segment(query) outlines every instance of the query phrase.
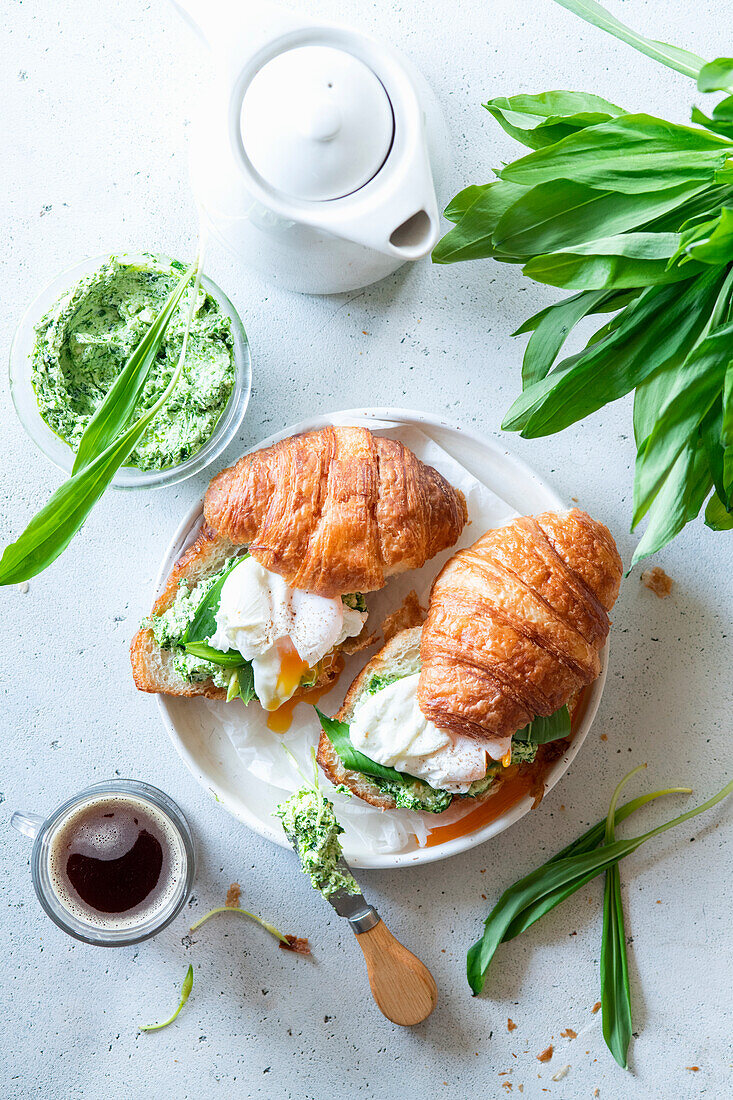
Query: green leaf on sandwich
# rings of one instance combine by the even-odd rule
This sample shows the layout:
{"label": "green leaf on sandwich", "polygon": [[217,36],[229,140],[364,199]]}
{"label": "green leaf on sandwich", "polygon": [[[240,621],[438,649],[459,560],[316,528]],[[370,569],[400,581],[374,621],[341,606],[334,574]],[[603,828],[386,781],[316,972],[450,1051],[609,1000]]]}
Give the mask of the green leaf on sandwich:
{"label": "green leaf on sandwich", "polygon": [[539,745],[560,739],[569,737],[571,733],[571,721],[568,706],[564,706],[548,717],[537,716],[533,721],[513,735],[514,740],[526,742]]}
{"label": "green leaf on sandwich", "polygon": [[254,677],[252,665],[248,662],[233,671],[227,692],[227,703],[236,698],[240,698],[244,704],[248,704],[252,699],[256,698],[256,694],[254,686]]}
{"label": "green leaf on sandwich", "polygon": [[426,812],[440,813],[450,805],[453,795],[449,792],[435,789],[422,780],[378,763],[355,749],[350,738],[348,724],[330,718],[315,708],[322,728],[343,764],[348,770],[357,772],[374,781],[383,793],[390,795],[400,807]]}
{"label": "green leaf on sandwich", "polygon": [[206,642],[216,633],[216,616],[219,606],[223,585],[229,574],[250,554],[246,553],[236,558],[209,589],[199,605],[181,640],[182,644]]}
{"label": "green leaf on sandwich", "polygon": [[238,651],[232,650],[223,652],[203,642],[187,642],[184,647],[187,653],[225,668],[237,669],[249,664]]}

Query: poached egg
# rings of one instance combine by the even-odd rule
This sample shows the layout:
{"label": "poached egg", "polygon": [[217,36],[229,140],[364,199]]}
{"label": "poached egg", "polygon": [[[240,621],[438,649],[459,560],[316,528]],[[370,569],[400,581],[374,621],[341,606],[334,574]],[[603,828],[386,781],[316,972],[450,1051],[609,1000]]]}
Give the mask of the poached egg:
{"label": "poached egg", "polygon": [[327,653],[346,639],[360,634],[367,615],[346,606],[340,597],[327,598],[289,587],[280,576],[267,570],[252,557],[247,557],[230,572],[223,584],[216,619],[216,630],[209,640],[211,646],[222,651],[235,650],[252,663],[255,692],[264,709],[272,712],[293,695],[306,671],[316,665]]}
{"label": "poached egg", "polygon": [[458,735],[438,727],[424,716],[418,705],[417,692],[419,672],[404,677],[370,695],[362,696],[355,708],[350,721],[350,737],[354,747],[372,760],[423,780],[435,788],[455,793],[465,793],[473,781],[484,778],[490,759],[505,759],[511,752],[511,737],[480,742],[471,737]]}

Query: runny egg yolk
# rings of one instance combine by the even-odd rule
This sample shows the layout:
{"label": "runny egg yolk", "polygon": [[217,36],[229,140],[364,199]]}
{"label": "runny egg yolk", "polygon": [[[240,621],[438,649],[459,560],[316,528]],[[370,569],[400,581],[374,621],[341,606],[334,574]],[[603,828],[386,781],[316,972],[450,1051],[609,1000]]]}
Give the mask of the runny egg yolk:
{"label": "runny egg yolk", "polygon": [[502,766],[506,768],[510,766],[511,762],[512,753],[511,746],[504,755],[501,760]]}
{"label": "runny egg yolk", "polygon": [[309,667],[307,663],[301,659],[293,643],[289,637],[279,638],[275,645],[280,660],[280,664],[275,693],[275,697],[265,709],[272,711],[277,710],[281,703],[290,698],[300,683],[302,677]]}

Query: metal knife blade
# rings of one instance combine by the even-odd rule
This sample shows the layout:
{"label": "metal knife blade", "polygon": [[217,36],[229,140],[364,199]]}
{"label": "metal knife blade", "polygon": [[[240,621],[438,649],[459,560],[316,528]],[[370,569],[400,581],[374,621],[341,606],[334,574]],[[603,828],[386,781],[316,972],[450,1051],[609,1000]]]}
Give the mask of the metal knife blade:
{"label": "metal knife blade", "polygon": [[[339,890],[329,895],[324,895],[338,915],[348,920],[354,932],[358,934],[370,930],[381,920],[376,910],[367,902],[362,893],[351,893],[345,890]],[[337,865],[342,874],[355,877],[342,855]],[[287,838],[297,855],[298,851],[297,842],[293,836],[284,830]]]}

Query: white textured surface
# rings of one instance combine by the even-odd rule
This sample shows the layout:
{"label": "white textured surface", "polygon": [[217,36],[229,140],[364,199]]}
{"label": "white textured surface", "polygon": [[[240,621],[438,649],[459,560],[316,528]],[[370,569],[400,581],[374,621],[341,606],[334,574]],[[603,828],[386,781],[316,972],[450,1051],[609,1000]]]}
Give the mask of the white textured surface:
{"label": "white textured surface", "polygon": [[[438,980],[441,1002],[429,1023],[407,1033],[382,1020],[371,1003],[357,944],[294,869],[293,859],[230,820],[185,771],[162,732],[155,704],[132,687],[125,648],[149,600],[154,571],[179,517],[206,484],[206,476],[166,491],[107,496],[59,563],[28,587],[2,591],[2,953],[0,967],[0,1090],[4,1098],[288,1098],[505,1096],[544,1097],[661,1098],[730,1095],[730,808],[660,839],[623,864],[636,1029],[630,1075],[613,1064],[590,1008],[597,999],[601,885],[597,882],[498,954],[486,996],[472,1001],[464,979],[464,955],[497,893],[602,815],[612,786],[632,764],[648,760],[643,786],[691,782],[699,800],[719,787],[730,758],[731,541],[694,525],[659,557],[676,582],[673,598],[662,602],[629,578],[617,607],[611,672],[597,724],[569,774],[541,808],[499,839],[453,862],[400,872],[363,873],[364,885],[396,934],[423,956]],[[3,118],[0,344],[7,353],[15,319],[43,280],[81,255],[131,246],[191,256],[196,223],[186,180],[186,131],[199,83],[209,79],[203,50],[164,0],[61,0],[41,5],[3,0],[1,59]],[[444,413],[493,434],[518,384],[521,349],[507,334],[553,295],[490,263],[433,269],[427,262],[352,296],[317,300],[276,293],[217,251],[208,266],[242,313],[252,343],[255,391],[240,442],[245,445],[314,411],[374,404],[411,406]],[[312,961],[280,953],[260,929],[222,917],[188,940],[186,918],[141,947],[106,952],[67,940],[42,914],[31,891],[27,843],[8,827],[12,809],[49,810],[76,788],[114,774],[133,775],[160,785],[180,802],[198,837],[200,867],[191,918],[220,903],[229,881],[240,880],[246,905],[313,941]],[[585,26],[547,0],[424,4],[319,0],[315,10],[354,22],[399,44],[421,65],[444,106],[455,141],[455,170],[441,201],[518,149],[479,107],[486,96],[564,87],[594,91],[623,104],[686,119],[693,85]],[[556,438],[507,444],[611,526],[628,561],[632,445],[627,401]],[[0,492],[3,541],[20,531],[60,478],[22,433],[1,384]],[[613,7],[641,30],[711,57],[728,52],[724,0],[629,2]],[[195,965],[194,993],[174,1028],[139,1037],[136,1025],[168,1014],[189,961]],[[671,801],[638,817],[639,829],[673,811]],[[547,1066],[534,1058],[552,1039],[557,1053]],[[559,1038],[568,1025],[580,1033],[576,1041]]]}

